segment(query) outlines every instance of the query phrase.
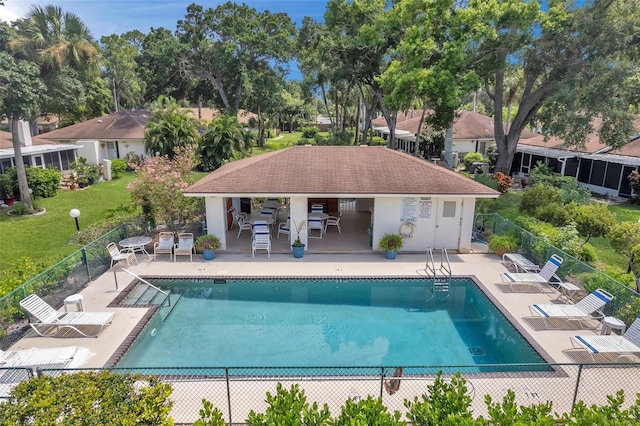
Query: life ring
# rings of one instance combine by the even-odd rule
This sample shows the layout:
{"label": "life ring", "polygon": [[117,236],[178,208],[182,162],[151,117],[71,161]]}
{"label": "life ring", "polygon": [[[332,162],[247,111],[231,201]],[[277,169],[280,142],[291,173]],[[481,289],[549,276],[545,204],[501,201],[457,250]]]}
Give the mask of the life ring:
{"label": "life ring", "polygon": [[403,223],[400,227],[399,231],[400,235],[404,238],[409,238],[413,236],[415,232],[416,226],[414,222],[408,221]]}

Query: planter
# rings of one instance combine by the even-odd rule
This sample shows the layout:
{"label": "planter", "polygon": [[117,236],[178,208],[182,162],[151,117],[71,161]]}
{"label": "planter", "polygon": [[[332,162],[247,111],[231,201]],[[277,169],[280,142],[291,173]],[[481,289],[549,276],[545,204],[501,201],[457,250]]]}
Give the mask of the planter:
{"label": "planter", "polygon": [[203,253],[204,260],[208,260],[206,261],[213,260],[215,257],[215,253],[213,250],[205,249],[204,248]]}
{"label": "planter", "polygon": [[386,250],[385,253],[386,258],[389,259],[394,259],[396,258],[397,250]]}
{"label": "planter", "polygon": [[15,198],[13,197],[9,197],[4,199],[4,203],[9,206],[13,206],[13,205],[15,202]]}
{"label": "planter", "polygon": [[293,257],[296,258],[302,258],[304,254],[305,247],[304,245],[302,246],[292,246]]}

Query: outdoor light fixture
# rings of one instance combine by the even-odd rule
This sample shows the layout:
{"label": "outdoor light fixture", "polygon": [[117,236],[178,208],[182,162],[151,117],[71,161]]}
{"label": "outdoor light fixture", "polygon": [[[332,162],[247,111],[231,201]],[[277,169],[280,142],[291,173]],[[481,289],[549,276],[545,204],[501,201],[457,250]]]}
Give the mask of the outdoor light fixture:
{"label": "outdoor light fixture", "polygon": [[77,231],[79,232],[80,230],[79,225],[78,218],[80,215],[80,211],[77,209],[73,209],[71,210],[70,211],[70,216],[75,219],[75,223]]}

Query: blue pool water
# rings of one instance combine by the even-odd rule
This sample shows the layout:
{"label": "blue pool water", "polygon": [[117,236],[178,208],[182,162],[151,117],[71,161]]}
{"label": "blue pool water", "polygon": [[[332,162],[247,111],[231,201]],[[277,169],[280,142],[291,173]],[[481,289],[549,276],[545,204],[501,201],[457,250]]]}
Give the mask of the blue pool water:
{"label": "blue pool water", "polygon": [[433,297],[431,281],[423,279],[350,279],[266,280],[232,279],[223,284],[214,284],[212,280],[154,280],[153,284],[183,295],[164,323],[154,317],[119,363],[118,367],[277,367],[395,366],[464,366],[511,363],[543,363],[542,359],[471,280],[453,280],[448,296]]}

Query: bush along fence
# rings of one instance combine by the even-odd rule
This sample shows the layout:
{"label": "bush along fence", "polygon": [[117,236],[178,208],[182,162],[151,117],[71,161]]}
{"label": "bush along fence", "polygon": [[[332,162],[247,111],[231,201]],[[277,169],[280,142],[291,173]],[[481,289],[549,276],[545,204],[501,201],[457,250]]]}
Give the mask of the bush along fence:
{"label": "bush along fence", "polygon": [[[282,368],[182,368],[70,370],[50,369],[36,370],[37,379],[13,385],[0,383],[0,391],[6,389],[7,404],[0,404],[0,418],[25,420],[34,417],[70,423],[100,423],[107,419],[132,418],[144,424],[174,424],[220,425],[229,424],[265,425],[269,424],[290,425],[308,424],[321,425],[403,425],[408,424],[459,425],[547,424],[551,425],[610,424],[613,418],[620,424],[636,424],[640,418],[640,394],[636,395],[640,364],[562,364],[492,365],[495,372],[478,373],[480,366],[440,367]],[[33,374],[30,369],[7,370],[6,374]],[[88,384],[92,384],[83,392],[77,392]]]}
{"label": "bush along fence", "polygon": [[543,265],[551,255],[556,254],[563,258],[563,262],[556,274],[564,281],[570,282],[584,289],[585,294],[599,288],[605,289],[615,297],[613,303],[608,304],[604,314],[622,319],[629,327],[640,313],[640,294],[633,289],[588,265],[517,225],[497,214],[476,214],[474,222],[475,228],[474,233],[480,237],[491,234],[502,235],[509,234],[515,236],[519,245],[518,250],[539,265]]}

